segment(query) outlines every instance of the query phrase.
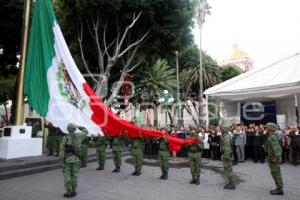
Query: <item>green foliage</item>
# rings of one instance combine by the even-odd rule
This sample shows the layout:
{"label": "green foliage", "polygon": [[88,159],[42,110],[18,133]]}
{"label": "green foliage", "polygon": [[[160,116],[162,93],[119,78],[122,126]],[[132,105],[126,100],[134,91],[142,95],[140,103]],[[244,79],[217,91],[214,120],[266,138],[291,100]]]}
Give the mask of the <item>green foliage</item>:
{"label": "green foliage", "polygon": [[[0,0],[0,25],[1,23],[0,30],[1,34],[0,41],[0,48],[4,48],[4,54],[1,58],[0,71],[1,75],[8,75],[8,73],[11,73],[9,68],[11,68],[16,65],[17,60],[16,55],[19,50],[19,46],[21,41],[21,32],[22,22],[23,6],[24,0]],[[16,73],[14,68],[12,73]]]}
{"label": "green foliage", "polygon": [[[193,24],[193,18],[194,14],[193,1],[179,0],[150,0],[62,0],[54,2],[58,19],[61,25],[66,38],[76,62],[80,65],[80,59],[77,39],[80,22],[84,23],[84,35],[83,46],[87,61],[92,71],[98,72],[97,65],[98,61],[94,43],[89,32],[89,28],[92,28],[92,22],[99,18],[101,20],[99,32],[101,38],[105,25],[107,25],[107,41],[113,41],[117,36],[117,25],[122,33],[125,27],[131,23],[133,13],[138,13],[142,10],[142,15],[135,25],[129,37],[131,41],[134,41],[147,31],[151,30],[150,34],[137,54],[137,56],[148,57],[161,57],[169,59],[173,57],[175,50],[179,50],[188,44],[192,43],[191,27]],[[120,70],[121,64],[119,64],[119,68],[116,72]],[[110,51],[115,51],[112,47]]]}
{"label": "green foliage", "polygon": [[[180,74],[180,81],[181,87],[184,93],[193,91],[194,92],[198,92],[199,86],[199,69],[200,59],[199,50],[197,46],[195,44],[187,46],[187,48],[180,52],[179,59],[179,65],[182,70]],[[204,89],[211,87],[221,82],[220,68],[215,60],[210,57],[207,53],[203,52],[202,53],[203,78]]]}
{"label": "green foliage", "polygon": [[219,124],[220,117],[219,112],[220,110],[218,102],[217,103],[216,99],[210,98],[209,101],[209,124],[212,126],[218,126]]}
{"label": "green foliage", "polygon": [[0,75],[0,104],[4,103],[5,102],[9,99],[13,99],[14,94],[15,92],[15,88],[16,76],[10,76],[7,78],[1,77]]}
{"label": "green foliage", "polygon": [[136,85],[136,92],[134,96],[133,100],[140,102],[157,102],[157,101],[163,93],[164,90],[168,90],[169,92],[174,94],[176,87],[176,72],[175,67],[173,67],[169,66],[167,61],[163,59],[158,59],[154,64],[150,66],[145,68],[144,70],[145,71],[140,74],[140,79],[143,79],[137,84]]}
{"label": "green foliage", "polygon": [[230,64],[226,65],[221,67],[221,76],[222,82],[232,78],[241,74],[241,70],[238,66]]}

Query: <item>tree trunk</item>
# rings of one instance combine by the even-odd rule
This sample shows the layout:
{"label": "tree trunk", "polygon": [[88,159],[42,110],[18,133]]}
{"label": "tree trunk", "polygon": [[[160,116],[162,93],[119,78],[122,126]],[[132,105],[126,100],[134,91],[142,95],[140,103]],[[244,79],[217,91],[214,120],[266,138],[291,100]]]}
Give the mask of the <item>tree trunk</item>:
{"label": "tree trunk", "polygon": [[193,115],[191,110],[189,110],[191,109],[186,107],[188,106],[184,105],[184,107],[192,118],[192,119],[197,127],[198,125],[198,121]]}
{"label": "tree trunk", "polygon": [[168,109],[167,111],[170,121],[170,125],[174,125],[174,119],[173,119],[171,111]]}
{"label": "tree trunk", "polygon": [[158,112],[156,104],[153,108],[154,118],[154,123],[153,125],[156,129],[158,126]]}
{"label": "tree trunk", "polygon": [[7,107],[5,102],[4,104],[5,112],[5,118],[4,118],[6,126],[7,125],[9,125],[9,119]]}

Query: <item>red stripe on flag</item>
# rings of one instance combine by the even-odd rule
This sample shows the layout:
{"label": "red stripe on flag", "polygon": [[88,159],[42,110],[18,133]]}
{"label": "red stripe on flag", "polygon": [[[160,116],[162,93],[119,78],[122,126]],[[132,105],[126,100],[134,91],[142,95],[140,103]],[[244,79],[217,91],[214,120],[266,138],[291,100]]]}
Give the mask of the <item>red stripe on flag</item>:
{"label": "red stripe on flag", "polygon": [[[88,84],[84,82],[83,87],[86,93],[90,98],[90,102],[89,104],[93,112],[93,114],[91,118],[96,124],[100,126],[103,132],[107,135],[112,137],[119,136],[121,132],[127,131],[128,137],[133,138],[138,138],[142,132],[143,137],[148,138],[162,138],[163,136],[161,132],[156,130],[152,130],[140,127],[137,126],[121,118],[111,111],[94,92]],[[167,135],[169,142],[169,149],[172,151],[178,151],[185,145],[198,142],[193,139],[183,139],[177,138]]]}

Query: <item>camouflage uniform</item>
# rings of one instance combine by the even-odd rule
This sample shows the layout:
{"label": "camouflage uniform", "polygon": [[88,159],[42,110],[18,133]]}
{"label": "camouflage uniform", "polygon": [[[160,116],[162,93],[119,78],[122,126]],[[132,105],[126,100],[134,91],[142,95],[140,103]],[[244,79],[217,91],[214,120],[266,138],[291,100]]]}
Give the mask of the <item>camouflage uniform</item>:
{"label": "camouflage uniform", "polygon": [[267,155],[267,159],[273,180],[274,180],[277,188],[274,190],[270,191],[271,194],[276,195],[283,195],[283,181],[282,179],[280,165],[282,157],[282,149],[280,145],[279,136],[274,133],[274,131],[278,131],[277,125],[273,123],[266,123],[266,128],[272,131],[272,134],[268,134],[265,147],[265,151]]}
{"label": "camouflage uniform", "polygon": [[80,149],[80,155],[81,167],[85,167],[87,166],[88,150],[89,140],[88,142],[88,138],[85,134],[85,136],[81,136],[84,138],[81,144]]}
{"label": "camouflage uniform", "polygon": [[56,153],[55,156],[59,156],[60,148],[60,144],[62,140],[63,136],[63,132],[58,128],[57,127],[54,143],[54,148]]}
{"label": "camouflage uniform", "polygon": [[226,176],[229,182],[224,188],[225,189],[235,189],[235,178],[233,174],[232,163],[234,159],[233,152],[231,146],[231,138],[227,131],[228,130],[224,130],[221,140],[220,148],[222,155],[223,164],[225,176]]}
{"label": "camouflage uniform", "polygon": [[122,145],[122,141],[121,137],[113,137],[112,140],[112,153],[115,166],[115,168],[112,172],[118,173],[119,171],[120,173],[120,167],[122,162],[121,157]]}
{"label": "camouflage uniform", "polygon": [[191,179],[190,184],[194,184],[199,185],[200,183],[201,164],[202,154],[204,148],[204,144],[203,143],[200,139],[197,134],[193,134],[189,137],[194,138],[195,138],[199,140],[199,143],[195,144],[192,144],[188,146],[188,151],[189,149],[188,155],[190,166],[192,177],[192,181]]}
{"label": "camouflage uniform", "polygon": [[168,145],[169,143],[167,138],[165,136],[164,138],[160,140],[159,151],[159,155],[158,153],[160,164],[161,169],[162,173],[162,176],[159,178],[164,180],[168,179],[169,162],[170,154],[168,149]]}
{"label": "camouflage uniform", "polygon": [[141,170],[143,162],[143,153],[144,149],[143,138],[136,138],[138,139],[133,139],[131,143],[130,150],[131,156],[132,154],[133,163],[135,170],[132,175],[140,176],[139,175],[141,174]]}
{"label": "camouflage uniform", "polygon": [[104,157],[106,157],[106,153],[105,151],[109,141],[108,141],[107,137],[103,136],[99,136],[99,137],[94,139],[94,143],[96,148],[98,164],[100,166],[96,169],[99,170],[103,170],[104,168],[106,158]]}
{"label": "camouflage uniform", "polygon": [[59,145],[57,148],[57,144],[58,146],[56,139],[57,141],[57,133],[59,129],[55,127],[51,124],[47,125],[45,125],[45,128],[48,128],[48,132],[47,145],[48,149],[49,153],[48,151],[48,156],[54,155],[54,153],[59,154]]}
{"label": "camouflage uniform", "polygon": [[62,160],[63,164],[63,169],[64,181],[66,192],[63,196],[69,198],[75,196],[76,196],[76,191],[78,178],[78,174],[80,170],[79,150],[82,142],[88,133],[86,129],[82,127],[78,127],[80,128],[78,129],[82,131],[82,134],[75,133],[77,126],[73,124],[69,124],[68,127],[69,134],[68,134],[64,136],[60,145],[60,159]]}

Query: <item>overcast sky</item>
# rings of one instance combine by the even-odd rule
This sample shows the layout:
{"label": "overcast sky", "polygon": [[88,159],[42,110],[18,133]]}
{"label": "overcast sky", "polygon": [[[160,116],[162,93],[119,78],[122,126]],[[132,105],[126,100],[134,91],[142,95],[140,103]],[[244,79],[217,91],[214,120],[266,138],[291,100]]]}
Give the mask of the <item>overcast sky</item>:
{"label": "overcast sky", "polygon": [[[284,57],[300,51],[300,0],[214,0],[207,0],[212,7],[211,14],[206,17],[206,21],[203,27],[202,44],[204,50],[215,59],[220,62],[228,58],[229,53],[232,48],[233,43],[238,43],[241,49],[248,53],[249,57],[254,58],[254,67],[263,67],[272,63]],[[199,44],[199,35],[198,29],[196,26],[194,30],[195,40]]]}

